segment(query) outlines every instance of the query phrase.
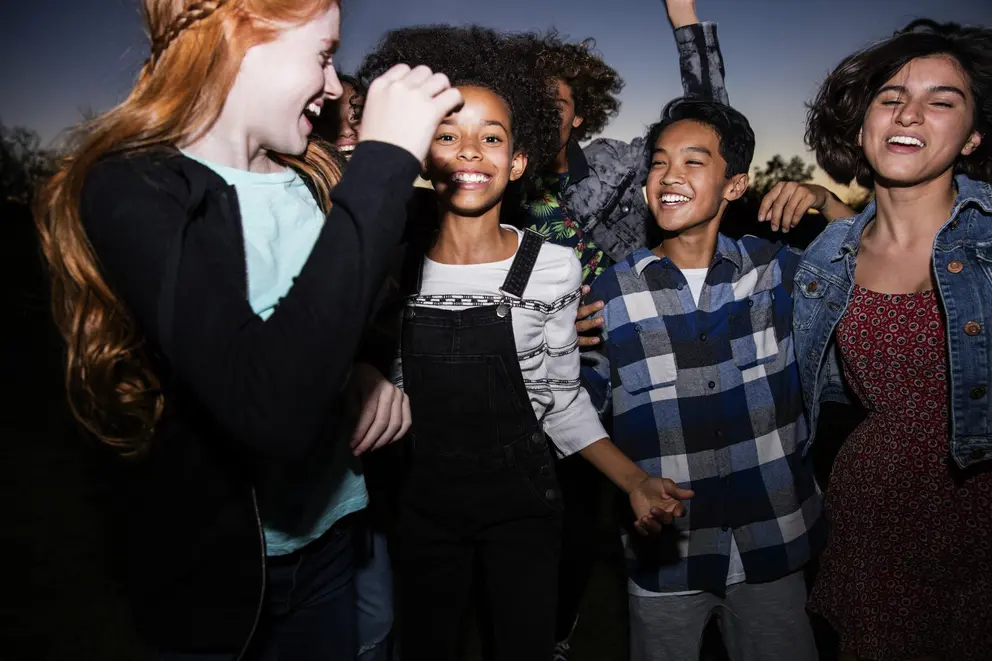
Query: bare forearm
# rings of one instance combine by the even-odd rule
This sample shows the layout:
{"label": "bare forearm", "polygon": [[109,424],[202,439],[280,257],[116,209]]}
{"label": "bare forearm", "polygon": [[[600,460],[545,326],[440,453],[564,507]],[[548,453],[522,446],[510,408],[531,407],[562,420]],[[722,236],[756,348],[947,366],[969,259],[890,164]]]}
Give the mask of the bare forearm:
{"label": "bare forearm", "polygon": [[581,450],[580,454],[595,467],[626,493],[629,494],[649,476],[644,470],[639,467],[618,449],[609,438],[602,438]]}
{"label": "bare forearm", "polygon": [[695,11],[694,0],[666,0],[666,8],[673,27],[675,29],[698,23],[699,21]]}

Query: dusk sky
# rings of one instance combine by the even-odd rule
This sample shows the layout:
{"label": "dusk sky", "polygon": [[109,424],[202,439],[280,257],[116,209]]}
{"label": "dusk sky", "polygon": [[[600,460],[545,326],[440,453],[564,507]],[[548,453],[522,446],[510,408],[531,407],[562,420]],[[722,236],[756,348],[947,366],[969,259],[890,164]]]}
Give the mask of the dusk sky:
{"label": "dusk sky", "polygon": [[[807,156],[803,141],[805,106],[824,76],[844,56],[920,17],[992,26],[992,0],[697,0],[697,11],[702,20],[718,22],[731,103],[750,117],[757,136],[756,166],[775,154]],[[662,0],[345,0],[341,50],[336,58],[341,68],[350,72],[386,29],[425,23],[478,23],[499,29],[520,30],[555,28],[572,38],[594,37],[605,60],[615,67],[626,80],[621,113],[603,135],[629,141],[656,118],[664,102],[680,94],[676,48]],[[81,109],[105,110],[124,97],[148,51],[137,0],[35,0],[17,4],[17,15],[8,2],[0,18],[0,118],[6,125],[24,125],[37,130],[47,145],[56,139],[61,130],[79,121]]]}

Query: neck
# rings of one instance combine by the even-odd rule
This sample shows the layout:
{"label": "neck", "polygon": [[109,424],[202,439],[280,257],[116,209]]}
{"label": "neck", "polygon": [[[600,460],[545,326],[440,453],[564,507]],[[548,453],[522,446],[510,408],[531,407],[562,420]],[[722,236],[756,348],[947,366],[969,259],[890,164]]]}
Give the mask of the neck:
{"label": "neck", "polygon": [[908,246],[920,241],[931,242],[939,229],[949,218],[957,194],[954,186],[952,169],[931,181],[908,188],[892,187],[877,182],[875,188],[877,210],[875,219],[870,230],[880,241],[893,246]]}
{"label": "neck", "polygon": [[569,171],[567,153],[568,141],[562,147],[556,156],[554,164],[555,172],[559,174],[565,173]]}
{"label": "neck", "polygon": [[257,141],[250,138],[242,123],[228,111],[227,105],[210,128],[193,141],[180,146],[186,151],[204,160],[227,167],[259,173],[271,173],[285,170],[285,167],[273,161]]}
{"label": "neck", "polygon": [[501,203],[479,216],[465,216],[449,211],[441,211],[440,228],[437,240],[429,252],[429,256],[432,260],[443,263],[461,265],[487,263],[506,259],[516,251],[516,234],[502,230],[499,223]]}
{"label": "neck", "polygon": [[653,252],[660,257],[668,257],[679,269],[708,268],[712,262],[716,249],[721,213],[715,218],[674,235],[666,236]]}

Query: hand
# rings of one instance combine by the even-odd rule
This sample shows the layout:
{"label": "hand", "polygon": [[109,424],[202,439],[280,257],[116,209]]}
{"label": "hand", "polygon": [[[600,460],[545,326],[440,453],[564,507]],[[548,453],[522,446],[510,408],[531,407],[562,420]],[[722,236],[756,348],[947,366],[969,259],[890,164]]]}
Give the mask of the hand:
{"label": "hand", "polygon": [[427,66],[419,66],[411,70],[408,65],[396,65],[371,83],[366,96],[359,141],[372,140],[390,143],[405,149],[421,162],[425,159],[434,134],[441,120],[462,103],[462,97],[459,91],[451,86],[446,75],[433,73]]}
{"label": "hand", "polygon": [[695,9],[695,0],[666,0],[666,6],[668,14],[674,28],[676,29],[699,22]]}
{"label": "hand", "polygon": [[[577,317],[576,328],[578,335],[578,346],[583,347],[594,346],[600,343],[601,339],[598,335],[599,329],[602,325],[604,321],[602,317],[598,317],[594,319],[587,319],[604,308],[604,304],[601,300],[593,303],[580,306],[577,312]],[[589,293],[590,287],[584,284],[581,291],[583,298]],[[592,330],[597,330],[597,335],[588,336],[583,334]]]}
{"label": "hand", "polygon": [[380,372],[370,365],[360,363],[355,365],[353,377],[361,395],[361,413],[350,443],[353,454],[358,456],[368,451],[378,449],[403,437],[412,425],[409,397],[386,379]]}
{"label": "hand", "polygon": [[666,478],[646,477],[629,494],[630,503],[636,517],[634,528],[642,535],[660,532],[663,523],[671,523],[674,517],[682,517],[686,510],[680,501],[692,498],[695,493],[691,490],[679,488],[672,480]]}
{"label": "hand", "polygon": [[778,182],[764,197],[759,208],[758,217],[758,222],[770,222],[772,230],[786,233],[798,224],[810,208],[823,211],[831,196],[830,192],[825,188],[814,184],[791,182]]}

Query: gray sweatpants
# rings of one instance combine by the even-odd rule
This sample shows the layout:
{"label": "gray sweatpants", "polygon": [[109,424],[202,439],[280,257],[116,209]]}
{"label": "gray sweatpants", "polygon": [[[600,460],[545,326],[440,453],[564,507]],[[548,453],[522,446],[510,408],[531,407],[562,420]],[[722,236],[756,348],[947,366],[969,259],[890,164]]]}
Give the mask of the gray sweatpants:
{"label": "gray sweatpants", "polygon": [[704,628],[710,619],[716,618],[731,661],[816,661],[818,657],[810,623],[805,608],[807,597],[803,573],[799,571],[773,582],[758,584],[741,583],[730,587],[724,599],[707,592],[698,595],[651,597],[629,596],[630,615],[631,661],[698,661]]}

